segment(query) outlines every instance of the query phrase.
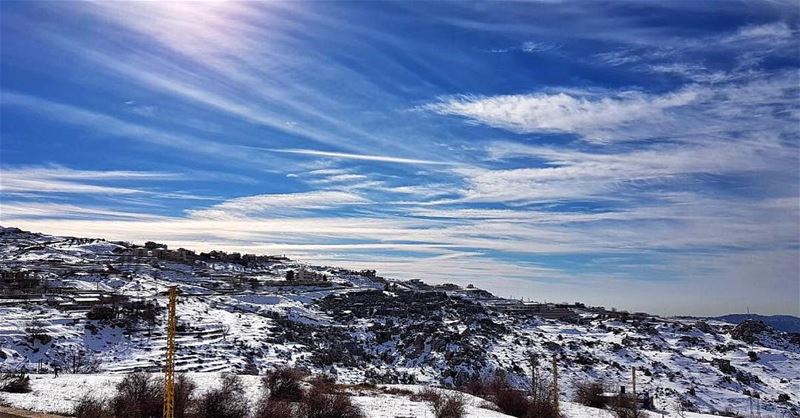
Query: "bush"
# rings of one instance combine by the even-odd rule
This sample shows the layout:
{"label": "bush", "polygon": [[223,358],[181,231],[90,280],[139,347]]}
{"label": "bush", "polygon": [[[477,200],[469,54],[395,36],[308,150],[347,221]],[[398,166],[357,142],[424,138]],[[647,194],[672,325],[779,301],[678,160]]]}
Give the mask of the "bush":
{"label": "bush", "polygon": [[34,344],[38,341],[43,345],[49,343],[53,338],[48,334],[47,330],[46,323],[40,320],[32,320],[26,325],[25,331],[27,335],[27,339],[29,343]]}
{"label": "bush", "polygon": [[468,384],[464,387],[471,393],[497,405],[500,411],[508,415],[523,418],[558,418],[559,414],[553,398],[551,381],[539,377],[532,387],[535,388],[530,396],[523,391],[513,388],[506,378],[496,376],[486,381],[476,381]]}
{"label": "bush", "polygon": [[256,412],[253,418],[291,418],[296,417],[295,409],[290,402],[275,399],[263,398],[260,402]]}
{"label": "bush", "polygon": [[456,392],[443,394],[436,397],[434,402],[430,402],[436,418],[463,418],[465,411],[465,400],[463,394]]}
{"label": "bush", "polygon": [[647,418],[648,414],[639,408],[637,401],[633,396],[621,394],[612,402],[611,408],[616,418]]}
{"label": "bush", "polygon": [[530,416],[529,411],[532,405],[530,401],[525,394],[521,391],[510,388],[502,388],[494,394],[494,401],[503,413],[521,418]]}
{"label": "bush", "polygon": [[592,382],[581,382],[576,385],[574,400],[583,405],[595,408],[605,408],[607,405],[607,399],[601,395],[607,391],[606,385],[600,381],[594,381]]}
{"label": "bush", "polygon": [[114,418],[114,415],[110,411],[107,402],[101,399],[92,396],[87,394],[79,399],[73,410],[72,414],[77,418]]}
{"label": "bush", "polygon": [[321,374],[319,375],[315,375],[307,381],[311,384],[311,386],[319,389],[326,393],[332,393],[337,392],[339,388],[336,383],[336,378],[332,376],[325,374]]}
{"label": "bush", "polygon": [[[117,386],[117,392],[110,401],[99,399],[89,394],[84,395],[75,406],[73,413],[77,418],[119,418],[160,417],[163,411],[163,381],[146,373],[137,372],[127,375]],[[196,385],[183,374],[176,375],[174,397],[174,417],[183,418],[193,416],[187,413],[187,408],[191,401]]]}
{"label": "bush", "polygon": [[426,402],[439,402],[441,397],[441,393],[430,387],[426,387],[411,395],[410,398],[411,400],[419,402],[421,401]]}
{"label": "bush", "polygon": [[350,397],[344,394],[335,394],[325,393],[320,387],[312,387],[304,397],[300,406],[300,418],[363,418],[364,414],[358,407],[351,402]]}
{"label": "bush", "polygon": [[7,373],[5,374],[0,374],[0,391],[11,393],[26,393],[31,392],[30,379],[28,375],[24,373]]}
{"label": "bush", "polygon": [[526,418],[560,418],[561,416],[559,412],[556,407],[556,404],[550,399],[534,399],[530,404]]}
{"label": "bush", "polygon": [[96,305],[91,308],[87,313],[87,319],[92,320],[106,321],[110,321],[116,318],[116,311],[113,306],[107,305]]}
{"label": "bush", "polygon": [[116,387],[117,391],[116,395],[110,400],[110,408],[114,416],[119,417],[157,417],[162,415],[163,411],[163,382],[144,372],[136,372],[127,375]]}
{"label": "bush", "polygon": [[174,392],[174,414],[175,418],[185,418],[191,416],[187,413],[188,408],[191,403],[196,386],[195,382],[193,381],[184,374],[178,374],[175,379]]}
{"label": "bush", "polygon": [[301,370],[294,368],[279,367],[267,374],[262,380],[262,384],[268,392],[268,396],[273,399],[294,402],[300,401],[303,397],[303,391],[301,382],[305,375]]}
{"label": "bush", "polygon": [[227,374],[223,376],[221,384],[219,388],[212,389],[200,397],[195,403],[196,407],[194,412],[197,418],[239,418],[249,416],[250,412],[249,404],[245,394],[244,385],[240,377],[233,374]]}

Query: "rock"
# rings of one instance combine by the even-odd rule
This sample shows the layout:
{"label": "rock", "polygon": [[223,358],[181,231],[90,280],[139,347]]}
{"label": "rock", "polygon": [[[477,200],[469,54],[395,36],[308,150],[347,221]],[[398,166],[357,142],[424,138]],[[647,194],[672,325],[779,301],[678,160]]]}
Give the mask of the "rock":
{"label": "rock", "polygon": [[747,320],[738,325],[731,330],[731,337],[748,343],[752,343],[756,341],[758,335],[771,329],[771,328],[761,321],[757,320]]}

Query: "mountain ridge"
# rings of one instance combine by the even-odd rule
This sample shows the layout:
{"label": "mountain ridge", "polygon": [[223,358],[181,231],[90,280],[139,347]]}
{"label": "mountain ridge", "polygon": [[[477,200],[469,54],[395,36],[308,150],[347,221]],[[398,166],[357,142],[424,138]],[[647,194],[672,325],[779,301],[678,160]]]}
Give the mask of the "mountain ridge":
{"label": "mountain ridge", "polygon": [[800,317],[789,315],[765,315],[741,313],[739,314],[729,314],[711,317],[709,319],[732,323],[733,324],[739,324],[748,320],[754,320],[763,322],[773,328],[781,331],[798,333],[800,330]]}

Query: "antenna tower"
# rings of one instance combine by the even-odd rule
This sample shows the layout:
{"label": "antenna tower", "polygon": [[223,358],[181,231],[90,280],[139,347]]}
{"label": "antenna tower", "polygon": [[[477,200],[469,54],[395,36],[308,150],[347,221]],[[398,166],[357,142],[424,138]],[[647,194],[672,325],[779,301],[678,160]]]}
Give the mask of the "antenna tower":
{"label": "antenna tower", "polygon": [[167,341],[165,373],[165,377],[163,418],[174,418],[174,361],[176,346],[175,340],[176,326],[176,301],[177,299],[176,286],[171,286],[169,292],[168,318],[167,329]]}

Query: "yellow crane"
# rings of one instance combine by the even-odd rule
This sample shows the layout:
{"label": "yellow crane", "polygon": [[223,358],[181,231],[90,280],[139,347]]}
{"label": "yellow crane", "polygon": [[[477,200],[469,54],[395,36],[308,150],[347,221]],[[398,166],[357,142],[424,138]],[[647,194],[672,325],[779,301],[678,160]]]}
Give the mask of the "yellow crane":
{"label": "yellow crane", "polygon": [[171,286],[169,292],[168,318],[167,329],[167,340],[166,355],[165,376],[164,399],[163,418],[174,418],[174,360],[176,348],[175,338],[176,330],[176,309],[177,293],[176,286]]}

